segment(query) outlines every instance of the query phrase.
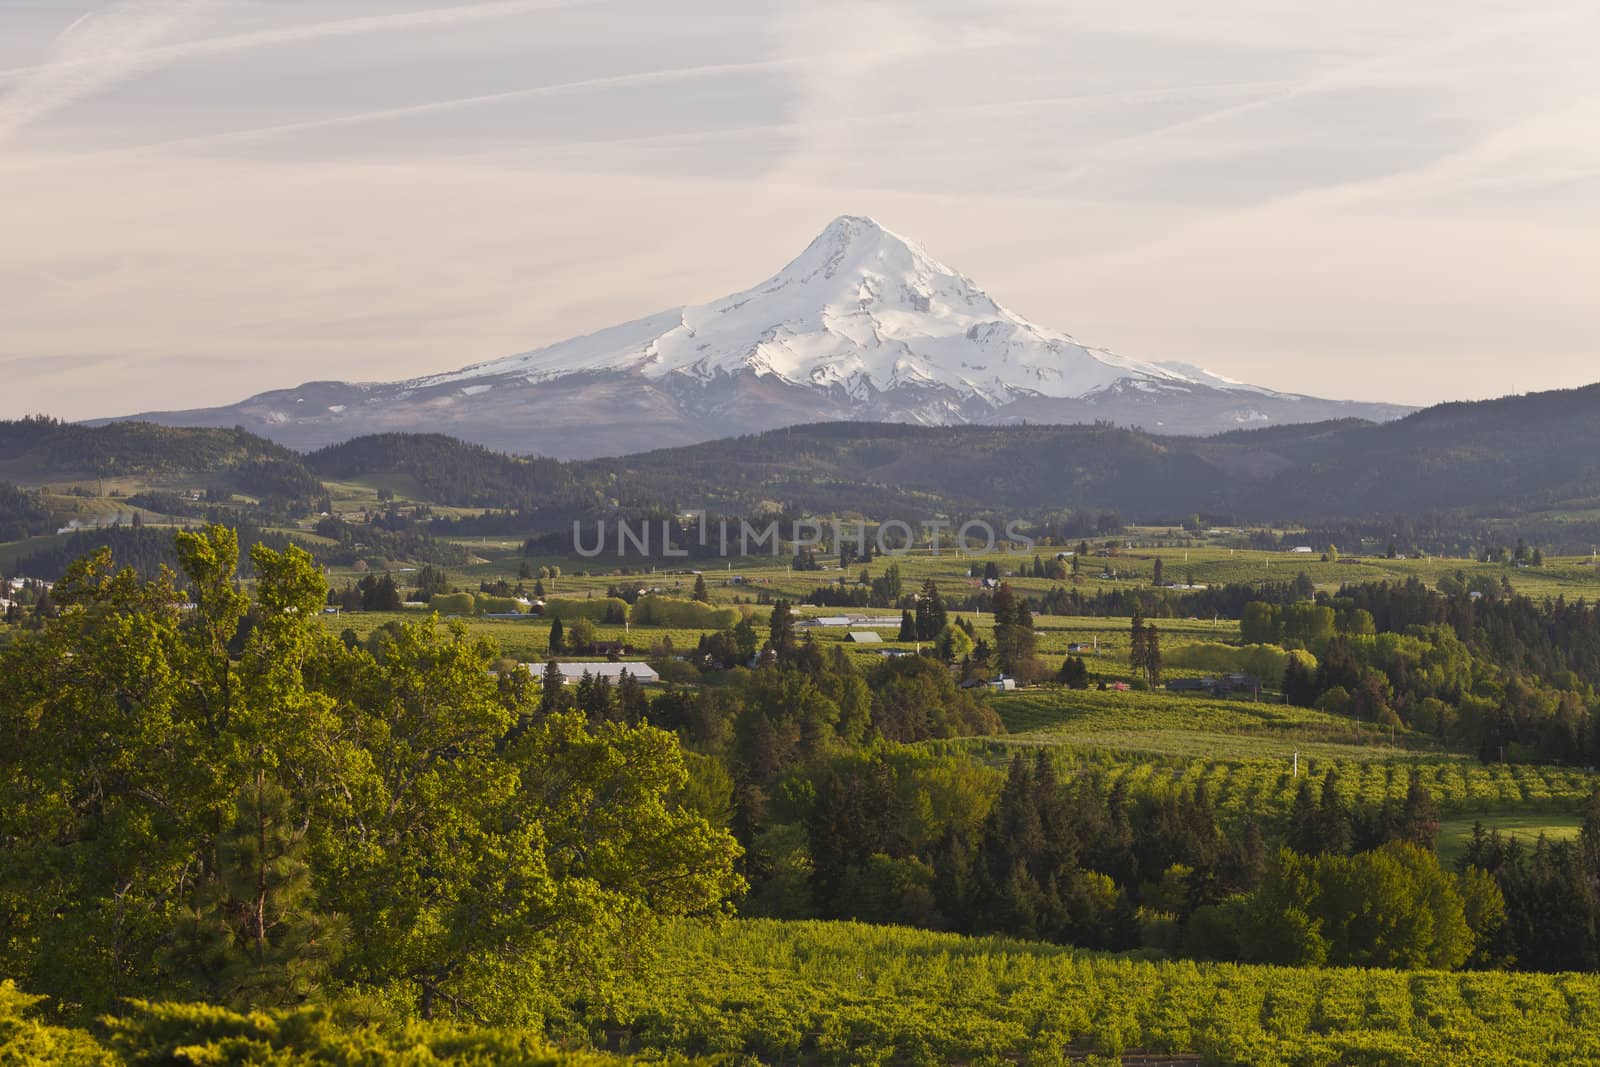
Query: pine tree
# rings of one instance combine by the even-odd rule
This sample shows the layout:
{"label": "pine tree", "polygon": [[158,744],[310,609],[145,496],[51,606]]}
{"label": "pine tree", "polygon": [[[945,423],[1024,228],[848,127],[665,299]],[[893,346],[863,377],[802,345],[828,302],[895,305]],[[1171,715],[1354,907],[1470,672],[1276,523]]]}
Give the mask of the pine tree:
{"label": "pine tree", "polygon": [[1153,585],[1159,587],[1163,585],[1164,569],[1163,561],[1159,556],[1154,560],[1153,575]]}
{"label": "pine tree", "polygon": [[1285,668],[1282,684],[1282,691],[1284,698],[1288,703],[1304,707],[1313,706],[1317,695],[1316,675],[1302,662],[1298,655],[1291,654]]}
{"label": "pine tree", "polygon": [[710,598],[705,579],[703,574],[697,574],[695,580],[692,598],[693,600],[704,603],[709,603]]}
{"label": "pine tree", "polygon": [[1323,852],[1317,806],[1313,796],[1309,780],[1302,778],[1293,801],[1285,843],[1293,851],[1306,855],[1315,855]]}
{"label": "pine tree", "polygon": [[1586,801],[1583,811],[1583,821],[1580,836],[1580,848],[1590,879],[1600,881],[1600,789],[1596,789]]}
{"label": "pine tree", "polygon": [[565,649],[564,629],[561,617],[555,617],[550,630],[548,641],[548,653],[553,656],[563,653]]}
{"label": "pine tree", "polygon": [[749,617],[744,617],[733,629],[734,641],[740,663],[747,663],[754,657],[759,649],[759,642],[755,626]]}
{"label": "pine tree", "polygon": [[994,593],[992,600],[993,625],[997,633],[1003,628],[1012,625],[1015,620],[1016,604],[1016,599],[1008,583],[1001,585]]}
{"label": "pine tree", "polygon": [[1162,656],[1158,628],[1152,623],[1145,626],[1144,672],[1148,684],[1152,689],[1159,683],[1162,666]]}
{"label": "pine tree", "polygon": [[1000,586],[992,599],[995,624],[995,649],[999,667],[1004,673],[1016,673],[1033,659],[1035,638],[1031,614],[1026,604],[1017,599],[1007,583]]}
{"label": "pine tree", "polygon": [[934,581],[930,578],[923,586],[922,594],[917,603],[915,621],[918,640],[933,640],[942,632],[947,622],[947,614],[942,598]]}
{"label": "pine tree", "polygon": [[202,881],[194,903],[179,920],[170,956],[180,979],[205,997],[240,1007],[266,1007],[298,1003],[314,995],[345,944],[345,926],[335,918],[317,912],[304,821],[296,815],[290,794],[260,773],[238,792],[233,822],[217,840],[217,865],[209,878]]}
{"label": "pine tree", "polygon": [[781,659],[785,659],[792,653],[795,644],[794,629],[794,617],[789,600],[780,598],[772,606],[769,624],[769,641],[773,650]]}
{"label": "pine tree", "polygon": [[541,698],[540,703],[541,711],[547,714],[560,710],[565,704],[565,681],[557,663],[553,660],[547,663],[541,678]]}
{"label": "pine tree", "polygon": [[902,613],[902,618],[898,636],[898,640],[904,642],[912,642],[918,640],[918,630],[916,621],[910,609],[905,609]]}
{"label": "pine tree", "polygon": [[648,700],[642,684],[628,671],[624,670],[621,674],[616,689],[616,720],[630,726],[636,726],[647,718]]}
{"label": "pine tree", "polygon": [[1330,771],[1324,779],[1317,818],[1321,850],[1332,855],[1346,855],[1350,850],[1353,829],[1349,810],[1337,788],[1338,776],[1336,771]]}
{"label": "pine tree", "polygon": [[1401,835],[1407,840],[1427,850],[1434,850],[1439,829],[1439,812],[1431,794],[1421,783],[1419,774],[1414,770],[1411,775],[1407,793],[1401,813]]}
{"label": "pine tree", "polygon": [[1135,677],[1138,678],[1147,676],[1147,633],[1142,615],[1136,610],[1132,618],[1130,628],[1130,666]]}

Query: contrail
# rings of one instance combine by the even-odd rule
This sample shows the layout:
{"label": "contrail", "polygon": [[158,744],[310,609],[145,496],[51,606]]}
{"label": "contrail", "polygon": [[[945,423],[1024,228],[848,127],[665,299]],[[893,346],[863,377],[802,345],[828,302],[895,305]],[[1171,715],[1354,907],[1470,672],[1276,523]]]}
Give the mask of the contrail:
{"label": "contrail", "polygon": [[52,61],[29,70],[0,102],[0,142],[32,122],[142,70],[141,53],[157,43],[193,12],[215,5],[219,0],[120,0],[100,10],[83,15],[58,36],[52,47]]}
{"label": "contrail", "polygon": [[0,172],[160,150],[225,145],[288,134],[307,132],[449,112],[489,104],[567,95],[607,89],[649,86],[680,81],[768,71],[792,67],[808,61],[808,57],[784,58],[670,68],[597,77],[332,116],[127,146],[11,166],[0,164]]}
{"label": "contrail", "polygon": [[[393,30],[434,27],[593,4],[597,0],[495,0],[491,2],[441,7],[388,15],[367,16],[245,32],[164,45],[151,42],[128,49],[128,59],[136,61],[140,70],[154,68],[179,60],[327,38]],[[93,57],[59,55],[43,64],[0,70],[0,82],[22,79],[95,66],[98,61]],[[166,0],[167,4],[215,3],[219,0]],[[145,0],[144,6],[153,6],[153,0]]]}
{"label": "contrail", "polygon": [[291,26],[162,45],[161,40],[192,12],[222,6],[227,0],[122,0],[78,19],[57,38],[49,59],[42,64],[0,71],[0,82],[15,82],[12,91],[0,100],[0,143],[27,124],[124,80],[180,60],[305,41],[400,29],[426,28],[585,5],[595,0],[505,0]]}

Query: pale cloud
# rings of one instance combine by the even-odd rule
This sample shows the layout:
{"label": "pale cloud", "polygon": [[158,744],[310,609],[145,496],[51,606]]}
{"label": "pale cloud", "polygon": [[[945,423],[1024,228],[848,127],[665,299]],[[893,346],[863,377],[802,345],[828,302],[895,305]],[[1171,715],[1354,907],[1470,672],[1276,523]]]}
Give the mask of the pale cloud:
{"label": "pale cloud", "polygon": [[146,66],[145,50],[164,38],[190,17],[214,4],[215,0],[120,0],[79,16],[60,33],[45,64],[16,72],[15,83],[0,101],[0,144],[25,126],[136,74]]}
{"label": "pale cloud", "polygon": [[1028,317],[1138,357],[1196,362],[1236,378],[1327,395],[1417,402],[1574,383],[1596,376],[1600,279],[1600,15],[1591,5],[1468,0],[1320,5],[1234,0],[1196,12],[1190,2],[875,0],[674,0],[509,0],[468,4],[342,0],[65,0],[0,15],[0,406],[78,416],[223,402],[312,378],[389,379],[453,368],[752,284],[784,263],[835,213],[868,213],[912,236]]}

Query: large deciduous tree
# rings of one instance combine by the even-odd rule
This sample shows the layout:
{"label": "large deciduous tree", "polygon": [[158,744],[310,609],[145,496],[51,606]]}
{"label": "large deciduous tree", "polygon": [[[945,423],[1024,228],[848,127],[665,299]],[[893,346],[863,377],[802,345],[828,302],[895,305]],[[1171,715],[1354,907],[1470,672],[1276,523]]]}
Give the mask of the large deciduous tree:
{"label": "large deciduous tree", "polygon": [[675,737],[652,727],[589,721],[557,700],[541,703],[533,686],[502,686],[489,671],[495,648],[434,620],[392,624],[367,648],[330,637],[318,620],[327,585],[308,553],[254,549],[254,601],[235,578],[239,544],[230,529],[178,534],[182,580],[168,571],[144,582],[102,552],[76,563],[57,588],[61,615],[0,653],[0,872],[0,970],[70,1006],[99,1011],[119,997],[163,989],[246,1006],[288,1003],[349,982],[411,1000],[420,1012],[531,1022],[567,994],[603,995],[605,977],[639,954],[655,917],[717,910],[739,887],[733,838],[678,802],[688,778]]}

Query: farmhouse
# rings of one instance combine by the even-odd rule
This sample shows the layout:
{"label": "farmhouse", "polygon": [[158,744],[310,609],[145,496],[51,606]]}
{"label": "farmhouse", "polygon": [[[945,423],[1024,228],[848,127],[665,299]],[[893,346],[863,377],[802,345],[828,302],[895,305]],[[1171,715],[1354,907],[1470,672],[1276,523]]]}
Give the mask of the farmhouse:
{"label": "farmhouse", "polygon": [[1017,687],[1014,679],[1003,675],[994,679],[975,678],[967,679],[961,683],[961,688],[967,690],[989,688],[998,691],[1014,691]]}
{"label": "farmhouse", "polygon": [[1211,677],[1191,678],[1169,678],[1165,684],[1168,692],[1201,692],[1219,698],[1237,697],[1259,700],[1262,682],[1252,676],[1235,672],[1220,679]]}
{"label": "farmhouse", "polygon": [[[577,684],[586,673],[595,678],[605,678],[615,685],[624,672],[641,683],[648,684],[659,682],[659,674],[644,662],[631,661],[627,662],[556,662],[564,684]],[[542,677],[546,666],[535,663],[524,663],[523,667],[537,677]]]}

